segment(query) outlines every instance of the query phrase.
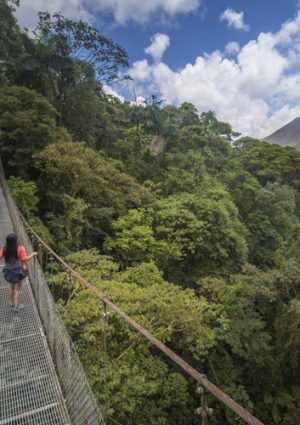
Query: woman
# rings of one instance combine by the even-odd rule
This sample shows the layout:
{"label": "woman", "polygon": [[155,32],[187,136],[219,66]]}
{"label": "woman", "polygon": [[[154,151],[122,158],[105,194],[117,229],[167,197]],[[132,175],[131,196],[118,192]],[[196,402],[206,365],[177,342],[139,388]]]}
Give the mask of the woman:
{"label": "woman", "polygon": [[5,260],[5,265],[3,271],[4,277],[10,284],[11,306],[15,308],[13,309],[17,312],[23,309],[24,305],[20,303],[20,296],[22,284],[23,279],[27,276],[28,272],[25,263],[38,254],[34,252],[28,256],[27,255],[24,246],[18,244],[18,240],[16,234],[12,233],[7,236],[6,241],[6,246],[0,250],[0,260],[3,256]]}

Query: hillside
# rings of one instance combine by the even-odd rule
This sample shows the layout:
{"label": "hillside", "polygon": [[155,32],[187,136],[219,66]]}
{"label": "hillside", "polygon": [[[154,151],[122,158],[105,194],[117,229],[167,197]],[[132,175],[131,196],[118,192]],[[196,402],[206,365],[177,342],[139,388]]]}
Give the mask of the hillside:
{"label": "hillside", "polygon": [[294,147],[300,151],[300,117],[298,117],[269,136],[263,139],[269,142],[278,144],[284,147],[289,146]]}

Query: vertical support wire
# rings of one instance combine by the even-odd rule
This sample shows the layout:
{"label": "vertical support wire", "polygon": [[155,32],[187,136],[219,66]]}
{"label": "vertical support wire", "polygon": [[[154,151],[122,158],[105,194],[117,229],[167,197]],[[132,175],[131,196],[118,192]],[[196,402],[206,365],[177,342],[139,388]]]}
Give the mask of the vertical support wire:
{"label": "vertical support wire", "polygon": [[206,411],[207,407],[205,394],[205,390],[203,387],[203,390],[201,394],[201,404],[203,411],[204,415],[203,413],[202,420],[202,425],[206,425],[207,423],[207,418]]}
{"label": "vertical support wire", "polygon": [[43,271],[45,270],[44,267],[43,249],[43,248],[42,244],[38,241],[37,245],[38,247],[37,252],[38,250],[38,256],[39,262]]}
{"label": "vertical support wire", "polygon": [[50,290],[52,295],[55,301],[54,281],[53,283],[53,266],[54,258],[50,252],[49,257],[49,266],[50,278],[50,282],[51,286],[49,285]]}
{"label": "vertical support wire", "polygon": [[[200,380],[197,385],[196,393],[200,398],[200,407],[196,409],[196,415],[200,417],[202,425],[207,425],[208,421],[208,419],[213,413],[213,409],[209,408],[207,404],[206,393],[205,389],[202,385]],[[206,379],[206,375],[201,375],[202,377]]]}
{"label": "vertical support wire", "polygon": [[[37,257],[42,271],[44,270],[43,253],[43,248],[42,244],[38,241],[37,242],[37,249],[38,255]],[[39,285],[38,291],[39,295],[39,305],[40,311],[42,311],[44,302],[43,297],[43,287]],[[39,272],[38,267],[36,267],[36,271],[39,281],[40,275],[39,277]]]}
{"label": "vertical support wire", "polygon": [[49,257],[48,249],[47,251],[45,248],[45,259],[44,274],[46,275],[48,271]]}
{"label": "vertical support wire", "polygon": [[108,318],[107,306],[103,301],[104,314],[103,312],[104,324],[103,344],[104,356],[104,380],[105,400],[105,408],[104,419],[106,424],[108,424],[108,415],[109,401],[108,393],[107,372],[107,367],[108,367],[107,363],[108,359],[107,350],[107,338]]}
{"label": "vertical support wire", "polygon": [[71,273],[72,272],[68,272],[67,278],[68,282],[68,296],[67,305],[70,301],[72,288],[72,283],[73,277]]}

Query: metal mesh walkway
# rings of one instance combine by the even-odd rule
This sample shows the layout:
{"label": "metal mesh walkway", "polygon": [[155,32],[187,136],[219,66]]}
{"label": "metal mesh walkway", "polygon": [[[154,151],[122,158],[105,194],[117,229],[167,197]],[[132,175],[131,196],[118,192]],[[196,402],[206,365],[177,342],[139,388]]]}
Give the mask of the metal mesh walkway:
{"label": "metal mesh walkway", "polygon": [[[35,303],[30,284],[27,278],[23,286],[22,301],[26,308],[16,314],[10,306],[9,287],[0,273],[0,425],[8,424],[15,425],[64,425],[71,424],[67,411],[60,386],[48,347],[47,342]],[[4,196],[0,186],[0,246],[4,245],[6,235],[12,232],[13,228]]]}

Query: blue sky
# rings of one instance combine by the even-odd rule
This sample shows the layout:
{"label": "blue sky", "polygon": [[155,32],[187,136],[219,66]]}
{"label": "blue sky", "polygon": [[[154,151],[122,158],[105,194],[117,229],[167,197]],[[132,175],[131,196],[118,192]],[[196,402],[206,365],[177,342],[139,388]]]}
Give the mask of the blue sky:
{"label": "blue sky", "polygon": [[129,72],[135,80],[127,84],[116,84],[106,90],[128,100],[132,100],[133,87],[140,103],[153,93],[166,100],[165,104],[179,104],[185,101],[193,102],[200,112],[213,109],[220,119],[227,121],[237,130],[245,134],[262,137],[300,115],[300,0],[51,0],[21,0],[21,6],[16,13],[21,25],[34,28],[38,10],[59,11],[69,18],[86,20],[98,27],[104,34],[120,44],[128,51],[130,62]]}
{"label": "blue sky", "polygon": [[[154,33],[161,32],[166,33],[170,36],[171,44],[165,55],[165,60],[173,68],[183,67],[187,62],[193,62],[199,54],[210,53],[214,50],[223,49],[228,42],[235,41],[243,44],[252,39],[256,39],[260,32],[277,32],[283,22],[293,17],[297,10],[297,0],[205,0],[200,7],[193,12],[185,15],[179,15],[164,22],[159,12],[152,16],[146,24],[138,24],[131,22],[126,25],[118,26],[113,24],[113,20],[106,17],[98,20],[108,36],[125,47],[129,54],[130,62],[141,59],[144,55],[144,48],[149,45],[150,38]],[[244,20],[250,27],[249,31],[239,31],[220,22],[220,16],[227,8],[231,8],[239,12],[244,11]]]}

